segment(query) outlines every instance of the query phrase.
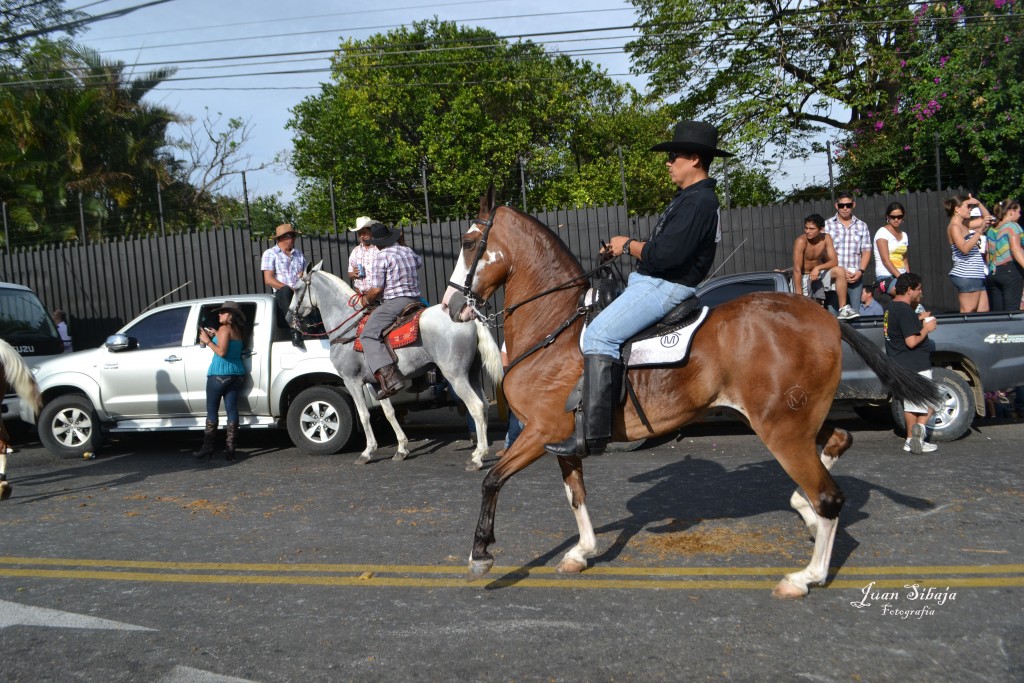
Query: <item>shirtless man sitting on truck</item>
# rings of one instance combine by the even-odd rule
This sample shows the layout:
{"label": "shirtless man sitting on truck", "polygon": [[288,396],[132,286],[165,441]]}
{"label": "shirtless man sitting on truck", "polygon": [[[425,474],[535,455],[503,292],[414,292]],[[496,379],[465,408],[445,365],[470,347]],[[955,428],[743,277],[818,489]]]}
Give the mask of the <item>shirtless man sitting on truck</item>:
{"label": "shirtless man sitting on truck", "polygon": [[792,278],[794,291],[801,291],[806,296],[810,296],[824,305],[825,290],[829,288],[831,282],[835,282],[837,290],[841,286],[845,291],[845,277],[834,278],[833,269],[838,268],[838,259],[831,237],[823,232],[824,218],[818,214],[811,214],[805,219],[804,234],[795,239],[793,249],[793,267]]}

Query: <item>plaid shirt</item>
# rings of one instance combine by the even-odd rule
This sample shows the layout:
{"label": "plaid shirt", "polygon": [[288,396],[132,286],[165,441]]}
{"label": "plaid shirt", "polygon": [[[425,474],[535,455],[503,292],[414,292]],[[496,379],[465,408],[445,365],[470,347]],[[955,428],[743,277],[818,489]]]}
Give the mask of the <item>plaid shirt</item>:
{"label": "plaid shirt", "polygon": [[831,218],[825,221],[824,234],[831,234],[838,259],[838,265],[849,270],[864,270],[861,265],[862,252],[866,251],[870,253],[872,248],[869,228],[865,222],[853,216],[849,228],[842,225],[837,214]]}
{"label": "plaid shirt", "polygon": [[363,278],[354,280],[354,287],[358,292],[363,293],[377,286],[374,281],[374,273],[373,266],[379,252],[378,248],[372,245],[368,247],[358,244],[350,253],[348,264],[348,271],[357,273],[359,264],[363,266],[365,274]]}
{"label": "plaid shirt", "polygon": [[418,278],[418,269],[422,267],[423,261],[421,257],[408,247],[395,244],[380,250],[373,263],[372,276],[367,273],[374,287],[383,287],[381,300],[385,301],[399,297],[412,297],[416,298],[421,297]]}
{"label": "plaid shirt", "polygon": [[260,271],[272,271],[276,279],[292,288],[297,284],[306,266],[305,257],[299,249],[294,247],[290,256],[276,245],[263,252]]}

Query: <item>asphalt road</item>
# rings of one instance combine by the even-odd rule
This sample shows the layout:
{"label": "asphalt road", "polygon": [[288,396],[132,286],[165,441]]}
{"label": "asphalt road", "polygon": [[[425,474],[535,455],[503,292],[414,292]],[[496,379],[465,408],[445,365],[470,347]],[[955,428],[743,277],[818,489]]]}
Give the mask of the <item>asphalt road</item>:
{"label": "asphalt road", "polygon": [[[509,481],[498,503],[494,571],[485,579],[467,582],[465,568],[479,507],[481,474],[463,471],[470,452],[462,418],[445,410],[410,415],[411,458],[398,463],[390,461],[391,437],[370,465],[354,466],[359,444],[343,455],[310,458],[291,450],[283,433],[243,433],[238,463],[196,464],[189,454],[198,438],[180,435],[120,436],[91,460],[60,461],[34,444],[21,445],[7,465],[15,493],[0,506],[0,679],[4,681],[603,681],[655,680],[1016,681],[1024,680],[1024,472],[1020,458],[1024,424],[982,424],[968,437],[922,457],[904,453],[896,435],[856,420],[844,421],[856,443],[834,470],[846,496],[829,582],[795,603],[772,599],[770,589],[783,574],[807,563],[812,544],[788,502],[793,486],[756,437],[734,424],[702,425],[638,451],[591,458],[585,464],[590,509],[602,552],[580,576],[558,576],[553,569],[577,534],[554,460],[542,459]],[[500,446],[494,421],[492,455]]]}

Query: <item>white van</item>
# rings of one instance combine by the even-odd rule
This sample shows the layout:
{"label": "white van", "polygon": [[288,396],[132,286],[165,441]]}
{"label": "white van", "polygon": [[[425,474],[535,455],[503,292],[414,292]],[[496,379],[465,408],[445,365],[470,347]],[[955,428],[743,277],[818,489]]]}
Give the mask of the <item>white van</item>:
{"label": "white van", "polygon": [[[30,367],[38,363],[63,353],[64,347],[61,339],[49,313],[32,290],[27,287],[17,284],[0,282],[0,338],[7,342],[24,357]],[[10,393],[3,397],[2,412],[2,420],[16,419],[19,417],[20,401],[11,388]]]}

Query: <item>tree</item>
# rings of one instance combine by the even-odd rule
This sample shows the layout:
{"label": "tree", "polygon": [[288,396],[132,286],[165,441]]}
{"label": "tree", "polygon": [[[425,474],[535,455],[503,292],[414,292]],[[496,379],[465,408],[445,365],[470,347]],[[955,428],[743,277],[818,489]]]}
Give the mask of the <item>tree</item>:
{"label": "tree", "polygon": [[[0,0],[0,66],[10,66],[20,61],[34,46],[35,40],[22,38],[22,34],[29,34],[55,26],[67,24],[84,18],[89,15],[77,10],[68,10],[64,8],[65,0]],[[82,28],[71,26],[64,31],[70,37]]]}
{"label": "tree", "polygon": [[166,127],[179,120],[173,112],[144,102],[142,98],[173,71],[163,69],[135,78],[126,77],[124,63],[104,61],[93,50],[40,39],[17,67],[0,67],[0,193],[8,203],[18,241],[42,243],[76,238],[79,231],[79,202],[94,236],[144,233],[157,229],[156,179],[167,174],[163,149],[167,146]]}
{"label": "tree", "polygon": [[874,0],[844,0],[740,2],[736,0],[631,0],[638,10],[641,37],[628,44],[635,72],[648,74],[654,97],[681,98],[673,108],[680,118],[703,118],[724,126],[727,141],[755,159],[761,157],[770,144],[796,156],[806,151],[808,140],[824,130],[851,130],[867,112],[882,108],[896,98],[900,85],[886,65],[892,61],[893,49],[902,27],[912,18],[909,2],[887,3]]}
{"label": "tree", "polygon": [[996,200],[1020,196],[1024,188],[1024,85],[1020,75],[1024,58],[1024,23],[1013,11],[1013,0],[989,0],[982,2],[924,4],[894,52],[893,67],[903,84],[892,106],[866,112],[866,118],[839,141],[836,158],[844,185],[893,192],[935,187],[935,157],[938,150],[943,186],[965,186]]}
{"label": "tree", "polygon": [[504,198],[517,203],[522,194],[521,174],[526,176],[528,208],[576,203],[620,202],[622,193],[617,154],[621,143],[628,188],[647,202],[649,178],[658,177],[660,196],[666,195],[663,160],[647,152],[651,143],[662,138],[669,119],[662,113],[645,107],[631,88],[615,82],[589,64],[546,53],[543,48],[527,41],[512,44],[483,29],[461,27],[434,19],[360,41],[345,41],[333,61],[332,81],[296,107],[289,125],[295,132],[293,162],[306,211],[304,225],[330,225],[328,183],[333,178],[339,212],[345,223],[364,213],[388,221],[419,221],[425,217],[423,171],[426,175],[432,217],[460,216],[475,212],[481,192],[493,180]]}

